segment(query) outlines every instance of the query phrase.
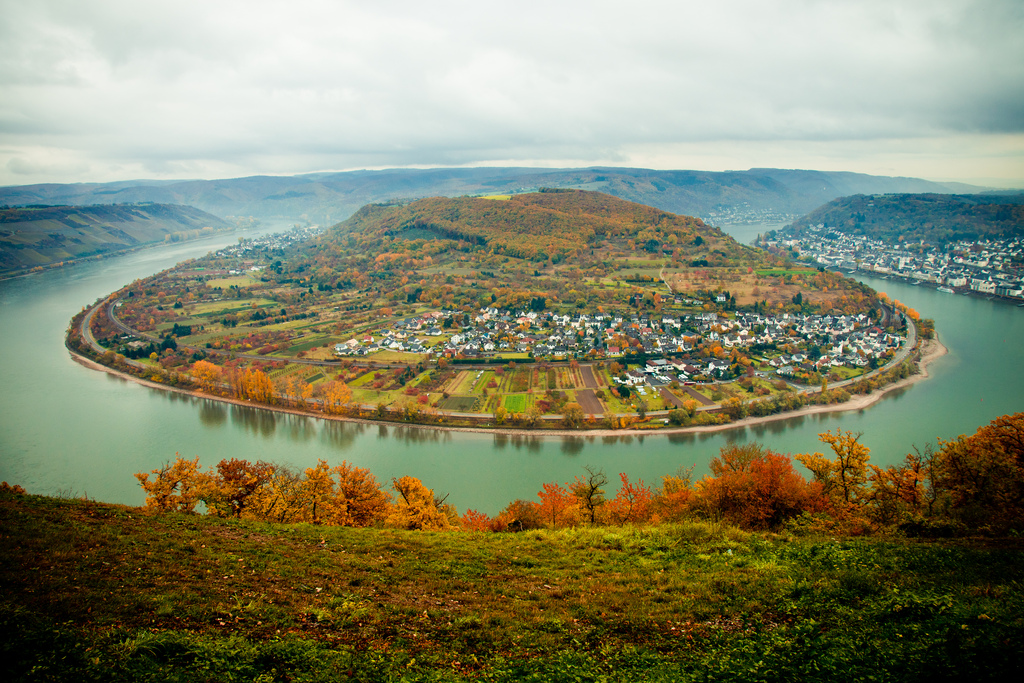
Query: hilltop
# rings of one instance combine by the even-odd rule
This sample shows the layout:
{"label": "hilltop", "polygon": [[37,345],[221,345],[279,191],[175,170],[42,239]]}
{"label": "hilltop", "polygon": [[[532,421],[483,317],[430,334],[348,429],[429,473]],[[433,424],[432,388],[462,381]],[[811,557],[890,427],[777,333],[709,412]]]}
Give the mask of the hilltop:
{"label": "hilltop", "polygon": [[190,206],[145,203],[84,206],[37,206],[0,209],[0,274],[96,255],[108,254],[151,243],[195,238],[234,228],[222,219]]}
{"label": "hilltop", "polygon": [[1001,193],[941,195],[930,194],[862,194],[836,199],[820,207],[793,223],[790,227],[798,233],[802,229],[820,224],[850,235],[859,235],[892,243],[910,243],[923,241],[937,246],[962,239],[1024,237],[1024,193]]}
{"label": "hilltop", "polygon": [[1022,664],[1021,544],[1011,539],[924,541],[893,537],[843,538],[746,532],[720,523],[694,522],[648,527],[593,527],[513,533],[440,533],[268,523],[150,511],[100,503],[10,494],[0,492],[0,631],[6,680],[364,680],[499,681],[656,680],[660,681],[1011,680]]}
{"label": "hilltop", "polygon": [[489,198],[432,198],[399,205],[374,205],[365,207],[334,229],[326,239],[334,241],[352,235],[360,235],[360,246],[373,250],[384,237],[402,241],[464,240],[495,254],[534,261],[580,264],[595,261],[588,256],[605,256],[614,248],[624,254],[648,253],[660,255],[664,250],[682,249],[681,258],[692,260],[718,254],[734,265],[761,260],[756,251],[738,244],[719,229],[707,226],[699,219],[671,214],[652,207],[623,200],[603,193],[574,190],[543,190],[536,193],[517,195],[499,195]]}

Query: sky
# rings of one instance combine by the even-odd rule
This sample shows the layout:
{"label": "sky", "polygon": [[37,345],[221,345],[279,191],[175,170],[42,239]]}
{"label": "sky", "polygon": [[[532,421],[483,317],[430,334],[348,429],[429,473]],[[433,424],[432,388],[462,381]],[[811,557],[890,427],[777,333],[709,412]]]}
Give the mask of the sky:
{"label": "sky", "polygon": [[767,167],[847,171],[1024,188],[1024,2],[1017,0],[748,0],[452,2],[448,1],[206,0],[0,0],[0,185],[142,179],[215,178],[373,168],[460,166],[578,167],[600,165],[720,171]]}

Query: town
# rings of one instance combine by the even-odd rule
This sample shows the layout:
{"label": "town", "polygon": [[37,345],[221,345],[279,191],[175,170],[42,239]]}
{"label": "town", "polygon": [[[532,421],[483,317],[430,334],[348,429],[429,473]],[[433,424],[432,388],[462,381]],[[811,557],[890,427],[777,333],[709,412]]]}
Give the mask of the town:
{"label": "town", "polygon": [[826,267],[850,271],[858,270],[905,278],[917,283],[928,283],[947,293],[975,292],[981,294],[1024,300],[1024,238],[1019,237],[995,239],[957,240],[941,247],[922,242],[895,245],[860,235],[848,235],[820,223],[799,232],[786,228],[764,239],[765,246],[778,246],[795,251],[799,256]]}
{"label": "town", "polygon": [[546,360],[643,359],[635,370],[623,374],[620,384],[661,386],[669,383],[734,379],[744,370],[736,361],[736,354],[764,356],[761,377],[770,373],[789,379],[818,380],[844,367],[849,372],[832,376],[845,380],[853,370],[878,367],[906,341],[904,337],[873,324],[867,315],[822,315],[784,314],[777,316],[740,312],[733,318],[710,312],[678,316],[561,314],[549,312],[515,312],[486,307],[473,316],[459,311],[434,311],[397,321],[385,327],[334,346],[336,356],[373,357],[377,352],[388,351],[485,362],[493,359]]}

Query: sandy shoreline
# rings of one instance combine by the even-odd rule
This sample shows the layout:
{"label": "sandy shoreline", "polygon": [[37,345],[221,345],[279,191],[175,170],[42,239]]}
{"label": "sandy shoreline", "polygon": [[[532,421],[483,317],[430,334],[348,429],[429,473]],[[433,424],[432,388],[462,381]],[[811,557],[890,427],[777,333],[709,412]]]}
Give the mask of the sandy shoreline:
{"label": "sandy shoreline", "polygon": [[394,426],[455,432],[497,434],[533,438],[540,437],[593,436],[597,437],[631,435],[653,436],[686,433],[700,433],[724,431],[815,414],[862,410],[878,402],[888,393],[911,385],[929,377],[928,364],[949,352],[936,338],[923,343],[919,365],[919,373],[881,388],[867,395],[856,395],[844,403],[828,405],[816,405],[763,417],[751,417],[721,425],[678,427],[668,427],[659,429],[581,430],[542,430],[431,425],[357,418],[304,411],[292,408],[260,404],[173,387],[143,379],[102,365],[69,349],[73,360],[88,368],[104,372],[147,387],[239,406],[319,419],[348,422],[360,424]]}

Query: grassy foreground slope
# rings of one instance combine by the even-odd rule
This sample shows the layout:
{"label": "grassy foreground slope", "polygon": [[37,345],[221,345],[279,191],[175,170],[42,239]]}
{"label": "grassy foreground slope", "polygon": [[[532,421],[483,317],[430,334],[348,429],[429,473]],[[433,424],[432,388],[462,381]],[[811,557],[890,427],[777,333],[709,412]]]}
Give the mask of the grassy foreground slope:
{"label": "grassy foreground slope", "polygon": [[0,644],[5,680],[772,680],[1012,680],[1024,657],[1023,545],[1019,541],[927,542],[885,538],[833,538],[748,533],[710,522],[642,528],[603,527],[518,533],[433,533],[270,524],[171,514],[84,501],[0,494]]}

